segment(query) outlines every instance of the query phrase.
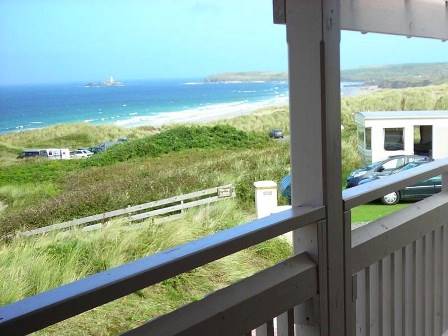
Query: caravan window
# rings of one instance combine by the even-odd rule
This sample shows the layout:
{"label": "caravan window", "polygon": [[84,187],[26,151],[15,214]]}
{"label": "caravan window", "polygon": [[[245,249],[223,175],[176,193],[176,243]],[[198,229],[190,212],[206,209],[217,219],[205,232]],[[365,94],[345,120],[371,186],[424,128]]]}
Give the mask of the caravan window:
{"label": "caravan window", "polygon": [[390,151],[404,150],[404,128],[385,128],[384,131],[385,131],[384,148],[385,150]]}
{"label": "caravan window", "polygon": [[364,128],[358,128],[358,144],[364,146]]}
{"label": "caravan window", "polygon": [[367,150],[371,150],[371,131],[372,131],[371,127],[369,127],[365,129],[365,147]]}

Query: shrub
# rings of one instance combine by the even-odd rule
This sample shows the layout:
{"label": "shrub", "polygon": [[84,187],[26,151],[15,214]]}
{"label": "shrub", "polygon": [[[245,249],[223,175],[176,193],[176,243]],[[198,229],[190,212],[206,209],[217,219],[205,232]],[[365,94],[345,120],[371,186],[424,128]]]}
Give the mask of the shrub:
{"label": "shrub", "polygon": [[255,147],[264,144],[268,141],[266,137],[253,133],[248,133],[227,125],[219,125],[215,126],[181,126],[168,129],[158,134],[115,146],[107,151],[98,155],[92,157],[83,163],[87,166],[103,166],[132,159],[143,157],[157,157],[161,155],[173,152],[177,152],[188,149],[230,149]]}

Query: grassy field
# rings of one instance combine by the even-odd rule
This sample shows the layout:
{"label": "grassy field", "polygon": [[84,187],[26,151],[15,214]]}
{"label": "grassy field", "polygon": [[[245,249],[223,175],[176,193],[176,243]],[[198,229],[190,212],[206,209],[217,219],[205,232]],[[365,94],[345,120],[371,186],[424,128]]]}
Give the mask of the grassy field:
{"label": "grassy field", "polygon": [[404,208],[408,206],[408,203],[403,203],[391,206],[385,206],[378,202],[377,203],[373,203],[364,205],[356,207],[352,211],[352,223],[356,223],[358,224],[362,223],[366,223],[380,218],[390,214]]}
{"label": "grassy field", "polygon": [[[90,233],[79,231],[57,234],[31,239],[17,239],[0,243],[0,305],[5,304],[118,265],[247,221],[254,215],[253,182],[266,179],[277,181],[289,172],[289,142],[268,140],[267,133],[272,128],[281,128],[289,134],[288,110],[285,106],[262,110],[250,115],[212,123],[207,126],[177,126],[156,130],[151,128],[123,129],[107,126],[69,125],[0,136],[0,201],[8,206],[0,214],[0,236],[18,230],[40,226],[181,194],[232,182],[236,187],[238,199],[190,211],[183,219],[162,225],[150,225],[140,230],[128,230],[126,220],[115,220],[107,229]],[[273,264],[289,255],[291,251],[284,241],[276,239],[218,261],[194,271],[131,295],[47,329],[39,335],[104,335],[117,334],[150,318],[202,297],[208,293]],[[353,118],[355,112],[365,110],[448,109],[448,85],[431,87],[380,91],[342,99],[342,129],[343,175],[362,164],[356,150],[356,130]],[[131,140],[91,159],[75,161],[17,160],[16,156],[23,147],[74,147],[90,146],[105,140],[118,138],[126,135]],[[388,207],[377,204],[368,204],[353,210],[353,222],[367,222],[400,209],[407,205]]]}
{"label": "grassy field", "polygon": [[[94,232],[75,231],[28,240],[18,239],[11,243],[0,247],[0,305],[11,302],[104,270],[160,251],[251,219],[253,215],[241,209],[235,201],[227,201],[211,206],[189,211],[182,220],[156,225],[147,225],[143,229],[129,230],[124,220],[113,221],[108,228]],[[103,335],[118,334],[147,320],[189,302],[199,299],[209,292],[225,286],[288,257],[291,252],[289,244],[280,239],[275,239],[222,259],[183,275],[166,281],[123,298],[49,328],[37,334],[46,335]]]}
{"label": "grassy field", "polygon": [[367,67],[342,71],[341,76],[343,81],[359,81],[385,88],[414,87],[420,87],[429,85],[440,84],[448,82],[448,63],[421,63],[419,64],[412,64],[392,65]]}
{"label": "grassy field", "polygon": [[[0,233],[49,224],[197,190],[225,183],[233,183],[238,186],[238,194],[240,202],[250,207],[253,199],[252,183],[259,179],[277,180],[288,172],[289,162],[289,150],[287,142],[268,141],[266,135],[271,128],[282,128],[287,135],[289,131],[288,111],[285,106],[258,111],[253,114],[214,123],[210,127],[180,126],[164,129],[159,133],[152,128],[126,130],[108,126],[70,125],[0,136],[0,141],[5,147],[0,147],[0,155],[22,147],[35,147],[45,144],[88,146],[106,139],[129,136],[129,142],[88,160],[74,161],[21,161],[0,166],[0,200],[9,206],[0,215]],[[355,112],[364,110],[439,109],[448,109],[448,85],[431,87],[390,90],[382,90],[353,97],[347,97],[342,100],[342,119],[344,128],[342,134],[343,166],[343,178],[351,171],[362,164],[356,149],[356,129],[353,118]]]}
{"label": "grassy field", "polygon": [[279,179],[287,173],[289,162],[288,145],[268,140],[266,136],[243,132],[228,126],[203,126],[201,127],[176,127],[150,137],[116,146],[103,154],[97,155],[87,160],[55,161],[32,161],[0,168],[0,199],[9,206],[0,215],[1,222],[0,235],[14,231],[37,227],[159,199],[229,183],[236,184],[240,204],[253,207],[252,181],[262,179]]}

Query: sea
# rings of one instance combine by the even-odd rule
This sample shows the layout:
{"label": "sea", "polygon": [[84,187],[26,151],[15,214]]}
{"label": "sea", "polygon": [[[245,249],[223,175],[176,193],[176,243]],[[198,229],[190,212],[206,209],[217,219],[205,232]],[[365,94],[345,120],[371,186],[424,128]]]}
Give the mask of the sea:
{"label": "sea", "polygon": [[[168,123],[204,121],[245,114],[262,107],[286,105],[288,100],[288,85],[286,81],[260,82],[206,82],[199,80],[149,80],[147,81],[132,81],[124,82],[124,86],[102,87],[86,87],[84,83],[8,86],[0,86],[0,133],[14,132],[46,127],[51,125],[71,123],[112,124],[124,127],[133,127],[145,125],[160,126]],[[343,83],[341,87],[344,95],[354,95],[361,87],[356,83]]]}

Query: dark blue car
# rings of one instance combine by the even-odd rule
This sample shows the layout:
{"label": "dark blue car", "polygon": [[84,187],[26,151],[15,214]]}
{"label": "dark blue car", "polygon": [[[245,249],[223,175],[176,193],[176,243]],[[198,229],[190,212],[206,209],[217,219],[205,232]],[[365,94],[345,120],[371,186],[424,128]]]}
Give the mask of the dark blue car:
{"label": "dark blue car", "polygon": [[[384,205],[393,205],[398,203],[402,200],[407,201],[417,201],[430,196],[441,191],[442,185],[441,175],[421,181],[414,185],[391,193],[382,197],[380,200]],[[414,168],[423,164],[430,162],[430,160],[418,160],[417,156],[417,160],[413,160],[405,165],[395,169],[392,169],[385,174],[367,174],[367,177],[358,179],[356,185],[365,184],[385,177],[389,175],[396,174],[403,171]],[[279,184],[279,188],[282,195],[287,198],[291,204],[291,176],[288,175],[281,179]],[[371,166],[379,167],[375,164]]]}
{"label": "dark blue car", "polygon": [[413,155],[399,155],[397,156],[392,156],[385,160],[373,163],[365,167],[363,167],[354,171],[348,176],[347,180],[346,187],[349,188],[356,186],[364,179],[373,178],[380,176],[385,176],[393,174],[397,172],[397,170],[405,166],[410,163],[415,162],[429,162],[433,160],[425,156]]}

